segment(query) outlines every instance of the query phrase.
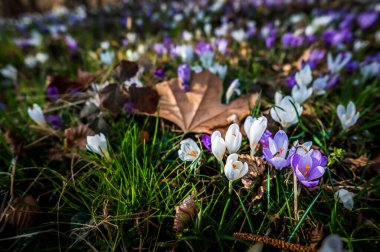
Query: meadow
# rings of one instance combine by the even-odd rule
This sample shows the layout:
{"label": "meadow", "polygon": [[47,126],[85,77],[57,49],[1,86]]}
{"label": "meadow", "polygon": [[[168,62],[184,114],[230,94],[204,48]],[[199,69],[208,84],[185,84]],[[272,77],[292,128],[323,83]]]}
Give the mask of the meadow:
{"label": "meadow", "polygon": [[71,9],[61,7],[45,13],[31,13],[0,21],[0,251],[319,251],[323,252],[376,251],[380,250],[380,83],[380,3],[373,1],[215,1],[124,1],[119,5],[106,5],[99,9],[87,9],[82,6]]}

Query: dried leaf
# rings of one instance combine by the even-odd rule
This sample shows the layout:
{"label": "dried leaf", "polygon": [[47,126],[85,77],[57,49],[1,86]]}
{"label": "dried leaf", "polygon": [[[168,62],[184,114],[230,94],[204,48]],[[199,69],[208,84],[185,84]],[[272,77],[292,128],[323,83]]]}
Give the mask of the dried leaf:
{"label": "dried leaf", "polygon": [[82,90],[87,88],[89,86],[84,84],[78,81],[73,81],[68,78],[69,77],[61,76],[56,76],[48,75],[46,81],[46,88],[53,86],[57,88],[60,95],[61,94],[65,94],[70,90]]}
{"label": "dried leaf", "polygon": [[194,199],[194,193],[190,195],[182,202],[176,207],[176,212],[174,220],[173,230],[177,232],[179,232],[183,231],[185,227],[187,222],[198,214],[198,208]]}
{"label": "dried leaf", "polygon": [[18,196],[14,198],[6,212],[5,217],[5,222],[14,226],[17,230],[25,227],[31,227],[35,222],[39,213],[40,209],[35,199],[32,196],[28,195],[24,197]]}
{"label": "dried leaf", "polygon": [[355,172],[358,170],[360,170],[368,165],[371,165],[373,162],[369,160],[367,156],[365,155],[361,155],[360,157],[356,158],[347,158],[343,160],[343,163],[349,166],[350,169],[354,172]]}
{"label": "dried leaf", "polygon": [[134,109],[141,113],[152,113],[156,112],[159,99],[159,96],[156,90],[151,87],[137,87],[133,85],[128,89],[129,95],[130,93],[130,98],[134,106]]}
{"label": "dried leaf", "polygon": [[85,87],[87,87],[97,79],[99,75],[99,72],[95,74],[90,72],[83,71],[79,69],[77,74],[78,82],[82,84]]}
{"label": "dried leaf", "polygon": [[323,224],[319,223],[317,223],[317,224],[312,230],[310,234],[310,238],[309,239],[310,241],[309,246],[316,249],[319,245],[323,238],[324,237]]}
{"label": "dried leaf", "polygon": [[117,116],[121,111],[125,103],[128,99],[127,95],[126,95],[122,89],[122,86],[117,84],[110,84],[103,88],[100,92],[100,103],[102,107],[107,109],[115,116]]}
{"label": "dried leaf", "polygon": [[255,202],[261,200],[265,193],[266,186],[267,180],[266,165],[266,161],[259,157],[252,157],[249,155],[239,155],[239,159],[243,162],[246,162],[248,165],[248,171],[247,175],[242,178],[242,182],[244,186],[244,188],[253,192],[252,196],[253,196],[252,202]]}
{"label": "dried leaf", "polygon": [[113,70],[113,74],[114,78],[118,80],[121,83],[127,80],[128,80],[136,75],[139,69],[139,67],[137,63],[135,62],[124,60],[123,60],[115,66]]}
{"label": "dried leaf", "polygon": [[87,136],[96,134],[89,128],[89,125],[84,125],[82,124],[74,128],[69,128],[65,129],[64,134],[66,143],[69,148],[73,147],[77,147],[81,149],[85,149],[86,147],[87,140]]}
{"label": "dried leaf", "polygon": [[214,128],[227,126],[230,122],[230,118],[236,115],[241,120],[249,114],[251,106],[256,102],[257,94],[250,96],[248,100],[247,97],[241,97],[233,101],[227,105],[223,105],[220,101],[223,94],[223,88],[222,81],[215,75],[206,70],[198,74],[193,74],[192,79],[191,90],[188,92],[183,91],[180,80],[177,78],[157,84],[155,88],[160,96],[159,107],[159,111],[155,114],[176,124],[184,132],[210,133]]}
{"label": "dried leaf", "polygon": [[80,113],[80,118],[82,119],[86,119],[87,122],[91,122],[95,120],[99,114],[100,113],[100,109],[94,104],[91,102],[89,103],[87,103],[82,109]]}
{"label": "dried leaf", "polygon": [[102,133],[108,136],[110,129],[108,125],[102,115],[101,114],[95,118],[92,122],[90,122],[89,126],[94,132],[99,133],[101,132]]}

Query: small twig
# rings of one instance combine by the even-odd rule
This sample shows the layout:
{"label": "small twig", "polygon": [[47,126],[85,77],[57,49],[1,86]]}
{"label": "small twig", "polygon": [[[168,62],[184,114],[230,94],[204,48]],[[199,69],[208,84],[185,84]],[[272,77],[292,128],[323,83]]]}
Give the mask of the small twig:
{"label": "small twig", "polygon": [[316,252],[318,251],[314,248],[310,247],[299,244],[290,243],[283,240],[276,239],[265,236],[256,235],[245,233],[235,233],[232,235],[236,238],[243,240],[253,241],[258,242],[275,247],[292,251],[299,252]]}

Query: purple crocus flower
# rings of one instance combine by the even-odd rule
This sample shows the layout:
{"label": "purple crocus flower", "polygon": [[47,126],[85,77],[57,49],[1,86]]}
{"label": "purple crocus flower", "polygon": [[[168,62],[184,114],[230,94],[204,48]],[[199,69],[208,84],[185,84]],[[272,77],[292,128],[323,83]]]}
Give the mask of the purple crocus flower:
{"label": "purple crocus flower", "polygon": [[286,33],[282,36],[281,41],[283,45],[285,48],[292,47],[297,47],[302,45],[304,41],[304,36],[302,35],[296,35],[292,33],[288,32],[289,33]]}
{"label": "purple crocus flower", "polygon": [[271,48],[273,47],[276,39],[276,35],[269,35],[269,36],[265,38],[265,44],[266,48],[270,49]]}
{"label": "purple crocus flower", "polygon": [[187,64],[180,64],[178,68],[178,74],[179,78],[182,83],[182,86],[185,92],[189,91],[190,89],[190,88],[191,70],[189,65]]}
{"label": "purple crocus flower", "polygon": [[129,43],[128,39],[122,39],[121,44],[123,47],[127,48]]}
{"label": "purple crocus flower", "polygon": [[265,130],[265,131],[260,140],[260,144],[261,144],[263,148],[269,148],[269,138],[273,138],[273,134],[268,130]]}
{"label": "purple crocus flower", "polygon": [[337,74],[333,74],[335,75],[330,76],[327,84],[326,89],[330,89],[336,86],[340,83],[340,76]]}
{"label": "purple crocus flower", "polygon": [[161,68],[156,68],[154,72],[154,77],[158,79],[160,79],[164,78],[165,74],[164,70]]}
{"label": "purple crocus flower", "polygon": [[353,35],[351,31],[352,30],[346,29],[337,30],[333,29],[328,29],[323,32],[322,37],[326,44],[335,46],[339,45],[343,43],[349,42],[353,40]]}
{"label": "purple crocus flower", "polygon": [[52,85],[50,86],[48,86],[46,90],[47,95],[49,99],[53,102],[56,102],[54,101],[58,100],[59,96],[59,91],[57,87]]}
{"label": "purple crocus flower", "polygon": [[65,39],[65,41],[67,46],[71,51],[71,52],[75,53],[78,49],[78,45],[76,40],[70,36],[66,36]]}
{"label": "purple crocus flower", "polygon": [[300,182],[307,187],[313,187],[319,184],[318,178],[322,177],[326,169],[327,157],[323,156],[319,150],[314,150],[309,153],[303,156],[296,153],[292,156],[290,161],[293,171],[297,177]]}
{"label": "purple crocus flower", "polygon": [[60,116],[58,115],[45,115],[45,118],[47,122],[53,126],[53,128],[60,128],[62,123],[62,120]]}
{"label": "purple crocus flower", "polygon": [[212,45],[206,42],[202,42],[204,41],[197,43],[195,51],[197,55],[201,55],[205,53],[206,52],[210,51],[211,53],[213,50]]}
{"label": "purple crocus flower", "polygon": [[223,55],[226,55],[228,52],[228,41],[224,38],[221,38],[217,39],[215,43],[216,43],[217,50]]}
{"label": "purple crocus flower", "polygon": [[272,138],[268,138],[269,144],[268,148],[263,148],[263,153],[266,160],[271,164],[278,170],[280,170],[288,165],[289,165],[289,161],[286,157],[286,156],[288,149],[289,142],[288,137],[284,131],[280,129],[276,134],[272,140]]}
{"label": "purple crocus flower", "polygon": [[286,80],[287,82],[287,88],[288,86],[291,90],[296,84],[295,74],[292,74],[288,76]]}
{"label": "purple crocus flower", "polygon": [[357,17],[357,21],[359,25],[362,29],[366,29],[372,26],[376,21],[378,17],[378,16],[377,12],[373,11],[368,11],[370,12],[365,12],[361,14]]}
{"label": "purple crocus flower", "polygon": [[318,63],[323,59],[325,55],[325,51],[324,50],[316,49],[312,49],[310,52],[308,62],[311,68],[311,69],[315,69]]}
{"label": "purple crocus flower", "polygon": [[202,143],[205,148],[211,152],[212,151],[211,146],[211,136],[207,134],[203,134],[202,137]]}
{"label": "purple crocus flower", "polygon": [[155,43],[153,47],[154,51],[159,55],[163,55],[165,53],[166,49],[164,45],[165,44],[159,43]]}
{"label": "purple crocus flower", "polygon": [[346,66],[347,71],[350,75],[351,74],[358,70],[360,66],[359,62],[355,60],[351,60]]}
{"label": "purple crocus flower", "polygon": [[134,111],[134,105],[132,101],[129,101],[125,103],[123,107],[124,107],[124,108],[128,113],[132,115]]}

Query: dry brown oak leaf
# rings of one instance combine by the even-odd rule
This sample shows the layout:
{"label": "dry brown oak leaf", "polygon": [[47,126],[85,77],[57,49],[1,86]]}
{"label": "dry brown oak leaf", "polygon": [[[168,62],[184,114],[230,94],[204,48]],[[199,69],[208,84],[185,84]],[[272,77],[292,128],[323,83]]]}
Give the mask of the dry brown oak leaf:
{"label": "dry brown oak leaf", "polygon": [[155,88],[160,96],[158,112],[152,115],[157,115],[174,123],[184,132],[211,133],[214,128],[222,128],[231,124],[231,118],[237,118],[241,120],[249,114],[251,109],[256,102],[258,95],[253,93],[248,97],[241,97],[234,100],[230,103],[225,105],[220,102],[223,94],[223,84],[220,78],[206,70],[199,73],[193,73],[191,87],[190,91],[186,92],[183,90],[180,80],[177,78],[157,84]]}

